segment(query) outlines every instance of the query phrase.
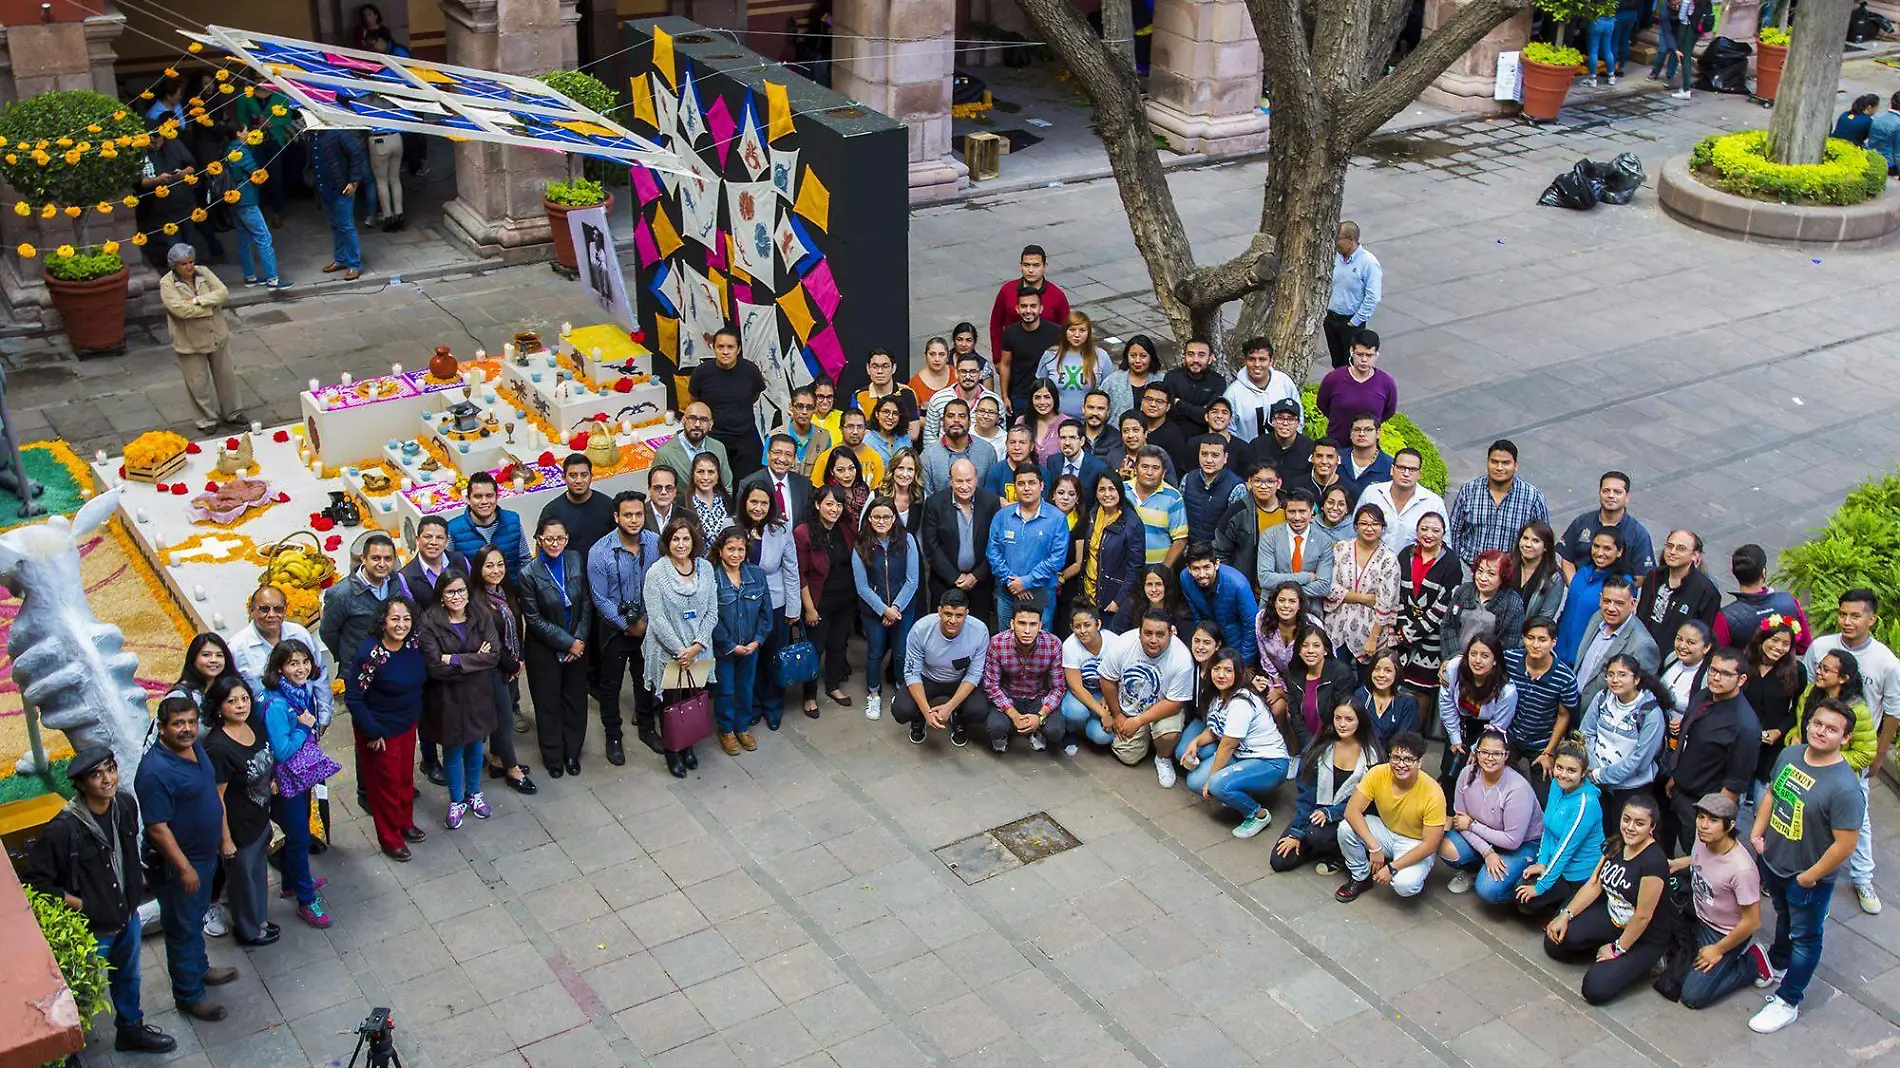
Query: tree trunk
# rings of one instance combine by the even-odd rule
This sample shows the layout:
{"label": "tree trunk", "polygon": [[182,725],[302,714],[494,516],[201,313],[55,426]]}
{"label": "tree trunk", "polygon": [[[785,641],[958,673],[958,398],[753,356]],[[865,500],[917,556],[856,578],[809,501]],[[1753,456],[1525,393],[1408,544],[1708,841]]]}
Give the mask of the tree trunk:
{"label": "tree trunk", "polygon": [[1822,162],[1825,142],[1832,126],[1842,64],[1843,46],[1854,0],[1804,0],[1801,14],[1794,26],[1769,127],[1768,151],[1771,159],[1782,164],[1817,164]]}
{"label": "tree trunk", "polygon": [[1109,51],[1125,67],[1132,72],[1135,68],[1133,11],[1129,0],[1106,0],[1101,9],[1103,37]]}
{"label": "tree trunk", "polygon": [[1265,318],[1265,334],[1272,343],[1276,366],[1301,383],[1324,345],[1320,332],[1329,303],[1344,185],[1351,157],[1349,145],[1336,149],[1303,145],[1287,149],[1284,162],[1276,156],[1274,167],[1284,166],[1282,182],[1277,183],[1280,226],[1277,236],[1278,270],[1266,291],[1270,309]]}

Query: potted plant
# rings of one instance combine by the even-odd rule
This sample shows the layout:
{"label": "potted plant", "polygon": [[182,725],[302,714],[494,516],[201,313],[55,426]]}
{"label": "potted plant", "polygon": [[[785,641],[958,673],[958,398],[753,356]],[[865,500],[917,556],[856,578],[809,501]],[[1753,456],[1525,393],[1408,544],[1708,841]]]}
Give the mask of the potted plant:
{"label": "potted plant", "polygon": [[115,352],[123,349],[126,331],[127,280],[130,274],[113,241],[94,250],[77,250],[65,245],[44,257],[45,280],[55,309],[59,312],[71,344],[77,352]]}
{"label": "potted plant", "polygon": [[1757,42],[1756,85],[1754,96],[1763,101],[1772,101],[1776,98],[1785,63],[1791,33],[1784,27],[1774,26],[1763,26],[1759,32]]}
{"label": "potted plant", "polygon": [[1584,58],[1577,49],[1565,45],[1531,41],[1522,51],[1523,87],[1522,115],[1533,120],[1546,121],[1554,119],[1563,105],[1569,89]]}
{"label": "potted plant", "polygon": [[559,268],[572,273],[579,268],[566,217],[570,210],[604,205],[611,211],[613,199],[600,183],[583,177],[573,177],[566,180],[551,182],[544,188],[544,206],[549,222]]}

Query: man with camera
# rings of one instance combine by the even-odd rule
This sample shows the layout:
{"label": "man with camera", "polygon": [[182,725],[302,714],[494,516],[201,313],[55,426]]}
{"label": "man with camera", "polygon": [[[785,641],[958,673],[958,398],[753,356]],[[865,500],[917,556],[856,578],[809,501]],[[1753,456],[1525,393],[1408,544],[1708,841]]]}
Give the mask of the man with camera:
{"label": "man with camera", "polygon": [[620,699],[621,685],[631,670],[634,685],[636,726],[639,738],[657,753],[664,751],[656,728],[653,695],[644,684],[641,645],[647,628],[643,592],[646,570],[661,557],[656,532],[643,526],[647,503],[643,494],[631,490],[618,493],[614,499],[615,530],[598,539],[587,551],[588,588],[599,616],[603,642],[597,699],[607,758],[615,766],[625,765]]}

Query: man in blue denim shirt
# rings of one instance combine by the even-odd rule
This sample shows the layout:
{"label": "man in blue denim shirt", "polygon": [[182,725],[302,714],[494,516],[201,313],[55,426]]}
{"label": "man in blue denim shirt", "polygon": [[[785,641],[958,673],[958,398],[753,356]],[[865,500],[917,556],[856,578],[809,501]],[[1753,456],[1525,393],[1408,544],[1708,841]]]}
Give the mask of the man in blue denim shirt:
{"label": "man in blue denim shirt", "polygon": [[1043,473],[1033,462],[1025,462],[1015,472],[1016,503],[999,511],[993,520],[986,554],[996,583],[998,620],[1012,619],[1017,600],[1031,597],[1042,614],[1045,628],[1053,625],[1058,574],[1066,562],[1069,528],[1065,517],[1056,509],[1042,505]]}

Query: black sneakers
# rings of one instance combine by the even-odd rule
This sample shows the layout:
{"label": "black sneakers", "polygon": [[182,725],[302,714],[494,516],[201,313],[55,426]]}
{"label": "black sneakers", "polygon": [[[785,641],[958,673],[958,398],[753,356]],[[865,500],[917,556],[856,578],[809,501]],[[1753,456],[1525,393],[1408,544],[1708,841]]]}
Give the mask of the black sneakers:
{"label": "black sneakers", "polygon": [[909,740],[914,744],[922,744],[926,738],[926,729],[920,715],[917,720],[913,721],[909,728]]}
{"label": "black sneakers", "polygon": [[953,722],[951,727],[950,736],[952,744],[958,747],[964,747],[968,740],[968,730],[961,722]]}
{"label": "black sneakers", "polygon": [[115,1043],[115,1050],[122,1052],[164,1053],[173,1051],[176,1047],[176,1040],[150,1024],[142,1023],[135,1026],[118,1028]]}

